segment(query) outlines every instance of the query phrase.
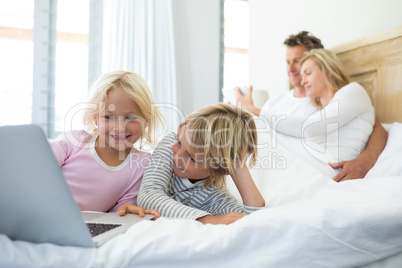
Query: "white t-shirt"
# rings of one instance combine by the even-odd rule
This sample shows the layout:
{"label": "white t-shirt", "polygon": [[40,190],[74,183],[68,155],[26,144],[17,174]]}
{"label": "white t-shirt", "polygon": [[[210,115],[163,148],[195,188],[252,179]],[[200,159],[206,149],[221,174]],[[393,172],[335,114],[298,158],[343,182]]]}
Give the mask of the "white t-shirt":
{"label": "white t-shirt", "polygon": [[360,155],[364,148],[372,131],[375,119],[373,106],[367,93],[363,87],[357,83],[353,82],[338,90],[328,105],[322,109],[313,113],[307,117],[301,113],[287,114],[278,119],[277,115],[266,109],[261,111],[260,116],[269,122],[271,129],[289,136],[298,137],[308,146],[308,143],[318,145],[316,151],[328,151],[333,157],[333,161],[342,161],[354,159]]}
{"label": "white t-shirt", "polygon": [[[272,140],[274,136],[269,135],[272,131],[270,124],[271,122],[275,122],[285,117],[295,115],[299,115],[306,118],[313,113],[318,109],[311,104],[310,98],[306,97],[294,97],[294,89],[293,89],[277,97],[268,99],[265,103],[261,109],[260,116],[258,117],[256,116],[254,117],[257,129],[258,129],[258,145],[263,147],[267,145],[272,146],[276,142]],[[265,117],[267,114],[271,116],[270,121],[267,121]]]}
{"label": "white t-shirt", "polygon": [[270,114],[277,115],[277,116],[282,115],[302,115],[307,116],[318,110],[310,103],[310,98],[306,97],[294,97],[294,89],[293,89],[275,98],[269,99],[263,106],[261,110],[263,110]]}

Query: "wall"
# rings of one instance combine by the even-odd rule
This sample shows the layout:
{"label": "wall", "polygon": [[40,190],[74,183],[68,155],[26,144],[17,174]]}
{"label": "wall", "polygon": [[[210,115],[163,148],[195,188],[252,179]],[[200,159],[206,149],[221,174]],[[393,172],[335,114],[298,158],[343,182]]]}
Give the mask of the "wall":
{"label": "wall", "polygon": [[285,92],[288,88],[285,57],[286,47],[282,45],[287,36],[303,30],[308,30],[321,39],[327,49],[375,33],[402,25],[402,17],[399,13],[402,9],[402,1],[398,0],[342,0],[334,1],[312,0],[283,0],[279,1],[249,0],[250,6],[250,35],[249,60],[250,66],[249,71],[250,83],[259,88],[263,88],[269,91],[271,97]]}
{"label": "wall", "polygon": [[173,10],[175,22],[175,34],[178,82],[179,104],[184,116],[203,106],[219,102],[219,72],[220,32],[220,1],[216,0],[173,0]]}

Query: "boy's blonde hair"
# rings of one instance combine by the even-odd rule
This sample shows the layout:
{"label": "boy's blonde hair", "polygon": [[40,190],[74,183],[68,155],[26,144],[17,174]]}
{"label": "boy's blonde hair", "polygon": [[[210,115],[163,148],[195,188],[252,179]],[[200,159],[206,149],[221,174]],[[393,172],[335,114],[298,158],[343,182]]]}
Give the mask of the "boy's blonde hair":
{"label": "boy's blonde hair", "polygon": [[[335,55],[332,51],[324,49],[313,49],[307,52],[301,60],[301,67],[307,59],[312,58],[317,64],[322,71],[324,80],[327,86],[335,93],[341,88],[349,84],[349,79],[345,69],[339,58]],[[322,106],[319,98],[314,98],[312,101],[313,105],[317,107],[322,108]]]}
{"label": "boy's blonde hair", "polygon": [[138,74],[131,72],[117,70],[102,75],[95,81],[91,87],[91,94],[88,101],[88,105],[83,114],[83,124],[96,134],[98,130],[96,122],[99,115],[106,107],[106,100],[108,92],[112,90],[117,90],[124,93],[137,104],[145,118],[144,118],[147,123],[147,128],[143,129],[143,133],[139,141],[141,149],[143,141],[147,141],[149,144],[153,144],[155,140],[151,135],[160,124],[164,129],[165,123],[165,118],[156,105],[152,94],[146,81]]}
{"label": "boy's blonde hair", "polygon": [[185,127],[189,135],[186,138],[190,146],[198,152],[203,153],[206,160],[211,169],[211,174],[205,184],[205,188],[212,186],[217,186],[222,190],[225,186],[225,176],[227,172],[233,173],[235,165],[244,165],[248,158],[250,167],[254,165],[257,152],[257,132],[255,123],[252,115],[245,110],[229,104],[219,103],[220,104],[210,105],[200,109],[189,115],[185,119],[179,126],[178,133]]}

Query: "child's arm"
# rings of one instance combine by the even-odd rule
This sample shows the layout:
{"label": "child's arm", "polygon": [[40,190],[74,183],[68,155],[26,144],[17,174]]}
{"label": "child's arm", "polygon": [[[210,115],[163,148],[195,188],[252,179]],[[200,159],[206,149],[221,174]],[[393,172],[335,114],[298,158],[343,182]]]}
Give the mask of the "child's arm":
{"label": "child's arm", "polygon": [[238,162],[235,167],[233,174],[230,175],[236,186],[242,198],[244,205],[248,207],[261,208],[265,206],[265,202],[261,194],[256,186],[247,166],[244,163],[243,165]]}
{"label": "child's arm", "polygon": [[144,217],[145,214],[151,214],[158,218],[160,217],[160,215],[156,210],[150,209],[145,210],[141,207],[136,206],[132,204],[126,204],[119,207],[118,212],[119,216],[123,216],[127,213],[137,214],[141,217]]}
{"label": "child's arm", "polygon": [[173,160],[172,145],[176,140],[176,136],[173,132],[166,135],[160,142],[152,154],[149,162],[146,168],[140,188],[138,196],[138,205],[146,209],[155,209],[164,217],[176,218],[195,219],[210,214],[202,210],[185,205],[173,199],[174,191],[173,187],[175,176],[173,172]]}
{"label": "child's arm", "polygon": [[65,139],[65,134],[62,134],[54,140],[49,142],[49,144],[56,159],[60,167],[63,166],[71,151],[69,142]]}
{"label": "child's arm", "polygon": [[219,191],[216,189],[211,192],[209,199],[200,209],[210,212],[213,215],[207,215],[196,219],[204,224],[208,223],[213,224],[230,224],[234,222],[248,214],[260,209],[264,207],[264,200],[254,183],[246,165],[242,167],[239,164],[231,178],[236,179],[238,183],[236,185],[241,193],[243,200],[245,200],[243,205],[240,204],[234,196],[227,192]]}
{"label": "child's arm", "polygon": [[92,136],[83,130],[71,130],[73,131],[68,131],[61,134],[55,139],[49,142],[49,144],[56,159],[59,164],[59,166],[63,166],[68,159],[77,149],[77,148],[81,148],[91,141]]}
{"label": "child's arm", "polygon": [[204,216],[197,219],[199,221],[204,224],[208,224],[206,223],[213,224],[225,224],[227,225],[232,223],[243,217],[248,214],[238,212],[231,212],[229,213],[217,216],[209,215]]}

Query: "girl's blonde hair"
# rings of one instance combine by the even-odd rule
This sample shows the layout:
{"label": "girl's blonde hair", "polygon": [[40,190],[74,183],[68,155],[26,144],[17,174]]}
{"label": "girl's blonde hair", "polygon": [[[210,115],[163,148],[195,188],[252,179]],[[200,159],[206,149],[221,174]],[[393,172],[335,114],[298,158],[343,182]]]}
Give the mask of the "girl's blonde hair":
{"label": "girl's blonde hair", "polygon": [[88,104],[83,114],[83,122],[86,127],[90,129],[93,133],[97,133],[98,129],[96,123],[101,111],[105,109],[108,91],[117,90],[124,93],[138,105],[147,123],[147,127],[143,131],[141,138],[139,139],[140,147],[141,149],[143,141],[145,141],[152,145],[156,140],[151,135],[160,124],[164,129],[165,123],[165,118],[156,105],[152,94],[146,81],[138,74],[131,72],[117,70],[102,75],[95,81],[91,87],[91,93],[88,102]]}
{"label": "girl's blonde hair", "polygon": [[[340,60],[332,51],[324,49],[312,49],[304,54],[304,56],[301,60],[301,67],[307,59],[312,58],[317,64],[322,71],[324,80],[326,84],[334,93],[344,86],[350,83],[348,76],[344,67]],[[319,98],[313,98],[312,101],[313,105],[317,107],[322,108],[322,106]]]}
{"label": "girl's blonde hair", "polygon": [[205,160],[211,169],[211,174],[205,184],[205,188],[212,186],[217,186],[222,190],[225,186],[225,176],[227,172],[233,173],[235,165],[244,165],[248,159],[250,168],[255,164],[257,152],[257,132],[255,123],[252,115],[246,111],[235,106],[222,103],[213,105],[210,105],[200,109],[189,115],[185,119],[179,126],[178,131],[179,133],[185,126],[188,136],[185,137],[189,143],[196,151],[204,154]]}

